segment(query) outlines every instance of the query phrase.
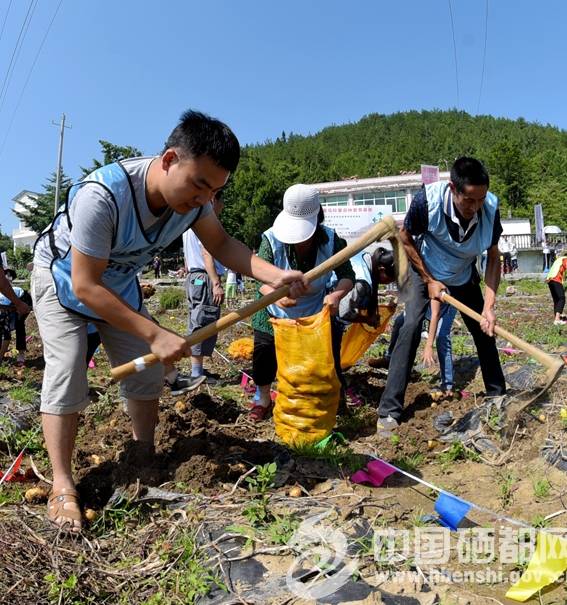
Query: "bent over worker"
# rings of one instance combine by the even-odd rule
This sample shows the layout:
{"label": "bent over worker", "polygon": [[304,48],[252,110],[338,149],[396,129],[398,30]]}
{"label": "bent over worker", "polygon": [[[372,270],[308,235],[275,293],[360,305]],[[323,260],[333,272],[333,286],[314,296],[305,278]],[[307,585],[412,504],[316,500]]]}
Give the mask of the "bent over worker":
{"label": "bent over worker", "polygon": [[[188,228],[192,228],[207,250],[224,264],[274,287],[290,284],[292,297],[305,293],[306,283],[300,271],[284,271],[254,256],[249,249],[226,233],[211,208],[210,200],[223,187],[239,163],[240,149],[238,141],[226,124],[198,112],[188,111],[170,135],[161,154],[155,157],[133,158],[100,167],[70,189],[65,207],[40,237],[35,249],[32,288],[46,364],[41,397],[41,407],[44,436],[53,472],[53,490],[48,502],[48,517],[55,524],[77,532],[81,526],[79,497],[74,485],[71,463],[78,423],[78,414],[89,404],[85,360],[87,345],[87,323],[94,322],[113,367],[152,352],[164,363],[171,364],[191,354],[185,338],[159,326],[149,315],[144,305],[136,274]],[[158,418],[158,400],[164,383],[163,364],[158,364],[121,381],[121,394],[126,401],[138,457],[152,459],[154,431]]]}
{"label": "bent over worker", "polygon": [[[481,324],[463,314],[463,320],[475,342],[487,396],[505,394],[505,382],[493,334],[496,319],[494,309],[500,277],[500,264],[498,241],[502,232],[497,197],[489,191],[489,176],[483,164],[474,158],[461,157],[452,165],[450,182],[438,182],[427,185],[414,196],[401,231],[401,238],[411,263],[408,298],[406,304],[406,319],[401,329],[391,357],[387,382],[379,406],[378,434],[387,437],[398,426],[402,415],[406,390],[419,343],[423,320],[431,298],[441,300],[444,290],[483,316]],[[486,289],[484,299],[480,287],[480,279],[475,265],[476,257],[487,249]]]}

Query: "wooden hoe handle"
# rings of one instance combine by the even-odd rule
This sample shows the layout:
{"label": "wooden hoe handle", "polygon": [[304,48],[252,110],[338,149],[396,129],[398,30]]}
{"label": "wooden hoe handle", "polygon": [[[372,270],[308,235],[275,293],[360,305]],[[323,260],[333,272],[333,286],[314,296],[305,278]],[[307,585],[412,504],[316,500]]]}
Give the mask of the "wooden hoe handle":
{"label": "wooden hoe handle", "polygon": [[[555,368],[558,363],[558,359],[546,353],[542,350],[527,342],[496,324],[494,328],[494,333],[510,342],[519,349],[525,352],[547,368]],[[481,315],[445,292],[442,297],[443,302],[449,303],[463,313],[479,322],[484,318]]]}
{"label": "wooden hoe handle", "polygon": [[[315,280],[334,269],[377,240],[389,239],[394,240],[398,237],[394,219],[388,216],[374,225],[359,238],[331,257],[305,274],[306,279],[310,282]],[[228,313],[215,322],[204,327],[184,337],[188,345],[193,345],[206,339],[250,316],[289,294],[289,286],[285,285],[238,310]],[[148,367],[159,362],[159,358],[152,353],[111,369],[112,379],[118,381],[133,373],[142,371]]]}

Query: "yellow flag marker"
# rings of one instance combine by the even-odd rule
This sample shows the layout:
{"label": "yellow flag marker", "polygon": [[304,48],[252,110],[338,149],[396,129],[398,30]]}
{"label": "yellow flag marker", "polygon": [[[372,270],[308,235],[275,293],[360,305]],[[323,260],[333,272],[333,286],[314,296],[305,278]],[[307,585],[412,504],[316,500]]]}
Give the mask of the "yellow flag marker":
{"label": "yellow flag marker", "polygon": [[507,598],[522,602],[526,601],[535,593],[546,586],[556,581],[567,568],[567,540],[561,538],[545,532],[540,532],[537,537],[536,549],[524,573],[516,584],[511,587],[506,594]]}

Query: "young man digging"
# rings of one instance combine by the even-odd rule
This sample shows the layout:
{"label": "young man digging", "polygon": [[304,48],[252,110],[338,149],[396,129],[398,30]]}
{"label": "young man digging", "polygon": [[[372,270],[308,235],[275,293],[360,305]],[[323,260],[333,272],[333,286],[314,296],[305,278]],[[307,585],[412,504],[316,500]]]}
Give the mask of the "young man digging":
{"label": "young man digging", "polygon": [[[212,211],[210,200],[226,183],[239,162],[240,148],[236,137],[225,124],[200,113],[188,111],[172,132],[161,155],[156,157],[134,158],[102,167],[71,188],[65,209],[39,238],[35,251],[32,289],[46,364],[42,392],[41,407],[44,435],[53,473],[53,491],[48,503],[48,517],[55,524],[75,532],[81,529],[80,503],[73,479],[71,465],[79,414],[89,403],[85,362],[88,321],[94,321],[113,367],[153,351],[164,364],[171,364],[190,354],[185,339],[161,327],[150,318],[144,306],[136,274],[169,244],[189,228],[193,229],[210,253],[224,264],[274,287],[290,284],[292,297],[300,296],[307,290],[302,272],[281,270],[253,255],[248,248],[227,234]],[[159,364],[122,381],[121,390],[132,422],[133,438],[141,451],[153,452],[154,431],[158,418],[158,401],[164,382],[163,365]]]}

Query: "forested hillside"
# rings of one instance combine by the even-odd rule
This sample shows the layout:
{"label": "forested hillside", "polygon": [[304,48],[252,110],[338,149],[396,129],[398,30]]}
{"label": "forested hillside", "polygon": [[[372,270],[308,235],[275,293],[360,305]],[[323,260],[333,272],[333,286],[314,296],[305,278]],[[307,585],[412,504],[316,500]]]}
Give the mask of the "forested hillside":
{"label": "forested hillside", "polygon": [[459,111],[412,111],[390,115],[370,114],[356,123],[329,127],[312,136],[282,135],[276,141],[244,148],[241,164],[226,193],[226,203],[223,220],[230,233],[253,246],[257,246],[261,232],[268,227],[281,208],[281,199],[286,188],[296,182],[320,182],[356,176],[360,178],[398,174],[403,171],[419,171],[421,164],[438,164],[442,170],[457,157],[466,154],[479,158],[487,165],[491,176],[491,188],[501,199],[503,218],[511,212],[513,217],[533,217],[533,203],[543,203],[546,224],[557,224],[567,231],[567,132],[554,127],[487,116],[474,117]]}

